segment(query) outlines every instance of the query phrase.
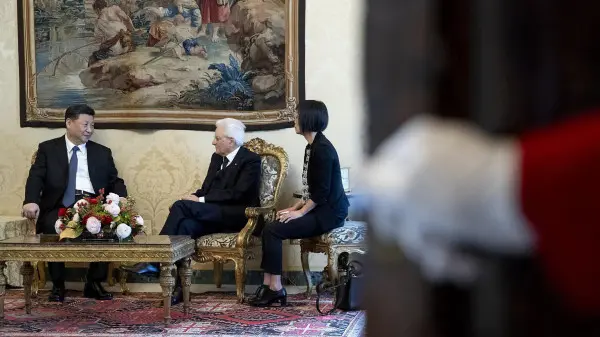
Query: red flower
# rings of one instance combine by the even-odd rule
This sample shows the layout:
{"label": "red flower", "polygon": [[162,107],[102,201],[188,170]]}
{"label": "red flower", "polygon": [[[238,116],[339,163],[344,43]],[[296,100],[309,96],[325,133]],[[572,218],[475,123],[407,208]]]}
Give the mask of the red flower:
{"label": "red flower", "polygon": [[62,230],[64,230],[66,227],[66,225],[62,224],[58,227]]}
{"label": "red flower", "polygon": [[65,216],[67,212],[67,209],[65,208],[60,208],[58,212],[58,216],[61,217]]}
{"label": "red flower", "polygon": [[100,220],[103,225],[109,225],[112,221],[113,220],[111,216],[107,215],[103,215]]}
{"label": "red flower", "polygon": [[95,198],[92,198],[87,201],[91,204],[97,204],[98,202],[99,201]]}
{"label": "red flower", "polygon": [[86,224],[88,219],[88,218],[92,215],[89,214],[85,215],[82,219],[82,223],[85,224]]}

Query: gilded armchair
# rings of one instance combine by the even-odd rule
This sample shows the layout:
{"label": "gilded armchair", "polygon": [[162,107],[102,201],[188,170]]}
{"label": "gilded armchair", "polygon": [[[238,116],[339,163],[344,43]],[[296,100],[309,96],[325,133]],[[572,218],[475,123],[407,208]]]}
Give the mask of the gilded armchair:
{"label": "gilded armchair", "polygon": [[243,302],[244,298],[246,271],[246,261],[254,258],[253,248],[261,245],[260,238],[252,235],[261,217],[267,221],[274,219],[276,210],[275,206],[280,194],[281,187],[288,171],[288,156],[282,148],[266,142],[259,138],[254,138],[243,145],[248,149],[260,155],[262,160],[260,196],[261,207],[247,207],[246,212],[247,222],[244,228],[238,233],[219,233],[203,236],[196,240],[196,253],[192,258],[199,263],[214,262],[214,281],[217,287],[221,287],[223,264],[229,261],[233,261],[235,265],[236,290],[238,302]]}

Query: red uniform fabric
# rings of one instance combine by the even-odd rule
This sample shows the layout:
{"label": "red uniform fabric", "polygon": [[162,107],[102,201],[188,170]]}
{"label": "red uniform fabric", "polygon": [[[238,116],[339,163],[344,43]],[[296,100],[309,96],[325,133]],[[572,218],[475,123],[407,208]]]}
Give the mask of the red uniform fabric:
{"label": "red uniform fabric", "polygon": [[537,250],[549,281],[561,295],[566,305],[578,312],[596,314],[600,314],[600,108],[550,127],[524,134],[519,140],[522,153],[521,182],[521,199],[522,209],[530,225],[537,235]]}

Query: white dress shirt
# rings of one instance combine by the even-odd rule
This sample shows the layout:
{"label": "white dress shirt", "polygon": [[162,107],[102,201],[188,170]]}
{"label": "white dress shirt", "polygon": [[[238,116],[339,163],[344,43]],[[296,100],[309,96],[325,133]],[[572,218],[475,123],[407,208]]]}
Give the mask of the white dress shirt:
{"label": "white dress shirt", "polygon": [[[78,146],[79,150],[77,153],[78,165],[76,176],[76,190],[82,190],[95,195],[95,191],[90,179],[88,167],[87,154],[87,149],[85,143]],[[73,150],[75,146],[68,138],[65,134],[65,136],[68,162],[70,162]]]}
{"label": "white dress shirt", "polygon": [[[241,147],[238,147],[226,156],[229,161],[228,162],[226,167],[230,165],[232,163],[240,148]],[[203,197],[199,197],[199,202],[205,202],[205,198],[202,196]],[[223,164],[221,164],[221,169],[224,169]]]}

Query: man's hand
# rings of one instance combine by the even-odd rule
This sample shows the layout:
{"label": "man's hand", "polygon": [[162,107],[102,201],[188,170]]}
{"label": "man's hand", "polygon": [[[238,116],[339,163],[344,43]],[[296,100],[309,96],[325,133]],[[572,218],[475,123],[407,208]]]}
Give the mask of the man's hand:
{"label": "man's hand", "polygon": [[188,200],[192,201],[199,202],[199,197],[198,197],[194,195],[186,195],[182,197],[181,200]]}
{"label": "man's hand", "polygon": [[35,203],[28,203],[23,206],[22,211],[22,216],[23,216],[29,219],[36,219],[38,216],[40,211],[39,206]]}
{"label": "man's hand", "polygon": [[278,220],[284,223],[286,223],[290,221],[301,217],[304,215],[302,212],[298,211],[291,211],[286,213],[284,212],[280,213],[278,217]]}

